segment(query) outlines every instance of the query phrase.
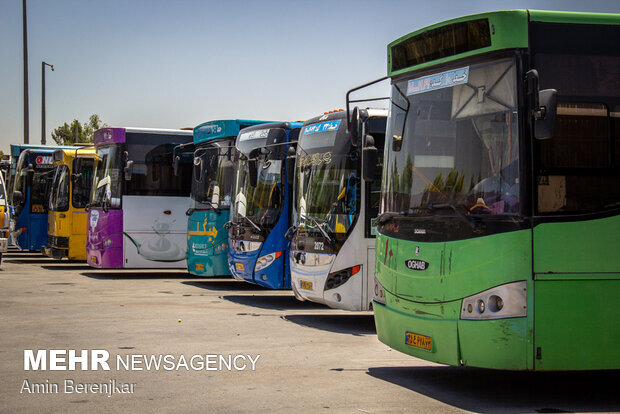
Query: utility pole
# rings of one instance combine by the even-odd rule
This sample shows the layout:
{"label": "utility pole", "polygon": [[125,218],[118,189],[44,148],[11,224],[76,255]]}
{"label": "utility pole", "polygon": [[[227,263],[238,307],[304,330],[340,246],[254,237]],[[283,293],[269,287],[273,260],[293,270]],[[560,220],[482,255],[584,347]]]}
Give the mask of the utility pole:
{"label": "utility pole", "polygon": [[46,144],[45,129],[45,118],[46,114],[45,95],[45,66],[49,66],[53,72],[54,70],[54,66],[42,60],[42,113],[41,111],[42,116],[41,137],[41,144],[44,145]]}
{"label": "utility pole", "polygon": [[27,39],[27,9],[26,0],[23,0],[23,60],[24,82],[24,144],[29,144],[29,109],[28,86],[28,62]]}

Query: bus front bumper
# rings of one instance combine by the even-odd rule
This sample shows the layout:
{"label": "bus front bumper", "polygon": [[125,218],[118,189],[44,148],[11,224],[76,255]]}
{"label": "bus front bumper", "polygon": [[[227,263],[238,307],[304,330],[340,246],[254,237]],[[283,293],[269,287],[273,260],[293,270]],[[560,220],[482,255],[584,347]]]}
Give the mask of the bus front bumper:
{"label": "bus front bumper", "polygon": [[204,277],[212,277],[231,276],[228,266],[228,256],[226,252],[214,255],[201,255],[190,253],[186,257],[188,272],[193,275]]}
{"label": "bus front bumper", "polygon": [[53,247],[43,246],[42,251],[43,249],[43,254],[51,258],[55,259],[60,260],[63,258],[68,257],[68,249],[60,248]]}
{"label": "bus front bumper", "polygon": [[335,309],[341,309],[354,311],[367,310],[367,307],[362,306],[362,276],[361,272],[350,277],[346,282],[339,286],[331,289],[325,289],[326,283],[332,269],[333,260],[330,260],[328,265],[314,266],[303,265],[291,260],[291,286],[297,298],[323,304]]}
{"label": "bus front bumper", "polygon": [[400,299],[386,292],[386,305],[373,301],[373,307],[378,339],[390,347],[406,354],[426,360],[448,365],[456,366],[460,365],[494,369],[521,370],[532,369],[532,347],[529,338],[527,317],[522,317],[488,320],[460,320],[461,300],[439,303],[417,303]]}
{"label": "bus front bumper", "polygon": [[387,306],[373,301],[373,307],[378,339],[390,347],[406,354],[426,360],[454,366],[460,365],[460,358],[457,331],[458,316],[460,311],[460,301],[440,304],[421,304],[403,301],[390,295],[386,292],[387,303],[395,302],[396,306]]}

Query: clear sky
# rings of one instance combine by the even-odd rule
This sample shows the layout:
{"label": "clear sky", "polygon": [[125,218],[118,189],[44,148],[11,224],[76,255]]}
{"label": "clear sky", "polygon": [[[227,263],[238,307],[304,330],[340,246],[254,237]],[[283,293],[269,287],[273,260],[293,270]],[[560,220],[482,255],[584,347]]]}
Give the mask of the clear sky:
{"label": "clear sky", "polygon": [[[95,112],[107,125],[170,128],[191,127],[211,119],[240,118],[275,120],[301,120],[344,105],[345,94],[348,89],[386,74],[386,47],[389,42],[416,29],[451,18],[492,10],[532,8],[537,9],[603,12],[620,12],[620,0],[496,0],[492,1],[440,0],[388,0],[376,1],[358,0],[306,1],[254,0],[28,0],[28,26],[30,113],[30,143],[39,143],[41,135],[41,60],[54,64],[55,71],[46,70],[46,128],[49,143],[51,131],[63,123],[77,119],[84,123]],[[9,144],[23,141],[22,0],[0,0],[0,149],[7,152]],[[388,88],[384,85],[373,92],[385,95]]]}

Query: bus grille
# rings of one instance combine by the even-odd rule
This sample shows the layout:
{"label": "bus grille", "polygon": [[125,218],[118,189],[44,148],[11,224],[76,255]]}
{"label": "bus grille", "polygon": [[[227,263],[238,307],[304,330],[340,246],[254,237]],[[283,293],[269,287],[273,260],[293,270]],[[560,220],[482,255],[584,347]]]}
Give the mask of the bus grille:
{"label": "bus grille", "polygon": [[62,248],[68,248],[69,246],[69,238],[67,237],[59,237],[48,235],[47,239],[47,243],[49,247]]}

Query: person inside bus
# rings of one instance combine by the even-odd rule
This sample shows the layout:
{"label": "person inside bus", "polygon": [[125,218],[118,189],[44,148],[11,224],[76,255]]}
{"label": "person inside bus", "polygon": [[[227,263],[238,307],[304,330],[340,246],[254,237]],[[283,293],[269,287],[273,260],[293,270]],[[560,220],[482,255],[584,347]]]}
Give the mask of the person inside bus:
{"label": "person inside bus", "polygon": [[360,179],[356,176],[354,172],[351,172],[349,176],[347,177],[346,182],[337,198],[337,200],[334,204],[334,210],[337,215],[344,214],[348,215],[346,226],[346,228],[349,228],[353,222],[355,215],[357,214],[356,209],[359,197],[359,185]]}

